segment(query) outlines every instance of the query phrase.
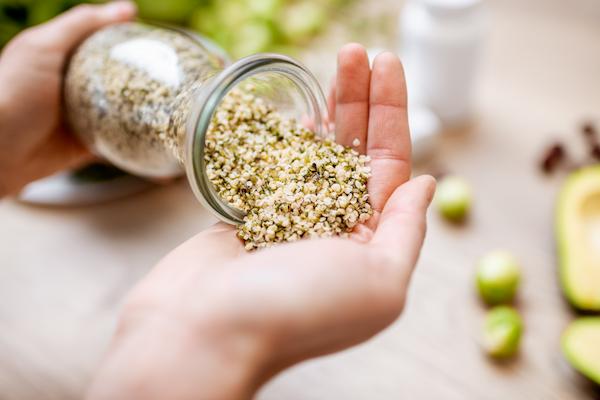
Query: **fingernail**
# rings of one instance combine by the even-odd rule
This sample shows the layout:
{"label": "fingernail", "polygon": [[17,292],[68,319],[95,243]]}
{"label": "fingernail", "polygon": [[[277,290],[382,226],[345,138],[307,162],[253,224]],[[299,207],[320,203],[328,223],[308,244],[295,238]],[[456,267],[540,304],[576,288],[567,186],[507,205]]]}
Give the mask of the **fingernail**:
{"label": "fingernail", "polygon": [[124,19],[133,17],[136,13],[137,9],[136,5],[132,2],[128,1],[120,1],[122,0],[109,3],[103,7],[103,12],[108,18],[115,19]]}
{"label": "fingernail", "polygon": [[375,62],[375,60],[378,60],[378,62],[394,62],[398,60],[398,56],[392,52],[387,50],[380,53],[374,58],[373,62]]}

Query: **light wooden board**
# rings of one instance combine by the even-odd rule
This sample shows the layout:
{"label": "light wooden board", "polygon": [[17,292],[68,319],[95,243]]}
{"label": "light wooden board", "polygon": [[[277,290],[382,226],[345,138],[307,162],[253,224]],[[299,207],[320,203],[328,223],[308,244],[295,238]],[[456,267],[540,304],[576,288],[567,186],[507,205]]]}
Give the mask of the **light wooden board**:
{"label": "light wooden board", "polygon": [[[489,3],[492,13],[488,44],[474,102],[476,116],[470,129],[445,135],[433,162],[420,168],[423,172],[440,167],[463,175],[473,183],[476,198],[473,216],[466,227],[450,227],[431,212],[428,238],[414,279],[405,313],[399,321],[372,341],[343,353],[302,364],[276,378],[257,396],[262,400],[287,399],[594,399],[591,388],[566,365],[559,352],[559,335],[574,315],[563,301],[558,287],[553,232],[553,205],[561,177],[545,178],[537,172],[536,160],[551,138],[576,138],[576,125],[587,116],[600,118],[600,4],[595,0],[496,0]],[[0,206],[0,400],[79,399],[110,336],[120,298],[170,248],[213,222],[212,218],[196,202],[183,181],[118,202],[82,209],[37,209],[6,200]],[[508,365],[491,364],[480,352],[477,341],[484,308],[474,295],[473,274],[475,260],[483,253],[494,248],[507,248],[517,255],[524,266],[524,279],[518,306],[524,314],[526,329],[521,357]],[[388,2],[392,10],[398,9],[400,2]],[[335,55],[329,50],[327,59],[333,63]],[[319,72],[325,77],[332,69]]]}

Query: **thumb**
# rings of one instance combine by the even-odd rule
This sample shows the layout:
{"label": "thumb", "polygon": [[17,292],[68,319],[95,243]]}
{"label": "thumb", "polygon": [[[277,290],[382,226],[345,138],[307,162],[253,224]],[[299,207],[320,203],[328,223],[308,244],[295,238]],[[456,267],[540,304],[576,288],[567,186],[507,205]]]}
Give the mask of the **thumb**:
{"label": "thumb", "polygon": [[400,272],[408,278],[417,261],[424,240],[426,228],[426,212],[435,191],[435,178],[425,175],[413,179],[397,187],[385,205],[375,234],[369,245],[377,247],[395,267],[404,269]]}
{"label": "thumb", "polygon": [[82,4],[71,9],[46,23],[34,28],[37,33],[44,36],[47,43],[51,43],[53,47],[63,52],[67,52],[77,45],[90,34],[99,29],[109,24],[131,20],[136,15],[137,9],[135,3],[128,1],[117,1],[102,5]]}

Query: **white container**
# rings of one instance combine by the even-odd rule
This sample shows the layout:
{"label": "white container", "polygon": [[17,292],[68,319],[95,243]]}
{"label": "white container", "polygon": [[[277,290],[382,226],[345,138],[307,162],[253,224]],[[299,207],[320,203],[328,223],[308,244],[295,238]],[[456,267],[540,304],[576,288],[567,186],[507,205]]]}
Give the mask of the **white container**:
{"label": "white container", "polygon": [[485,31],[485,18],[482,0],[408,0],[400,19],[401,53],[406,72],[410,102],[424,106],[432,110],[445,125],[455,125],[464,122],[469,116],[471,96]]}

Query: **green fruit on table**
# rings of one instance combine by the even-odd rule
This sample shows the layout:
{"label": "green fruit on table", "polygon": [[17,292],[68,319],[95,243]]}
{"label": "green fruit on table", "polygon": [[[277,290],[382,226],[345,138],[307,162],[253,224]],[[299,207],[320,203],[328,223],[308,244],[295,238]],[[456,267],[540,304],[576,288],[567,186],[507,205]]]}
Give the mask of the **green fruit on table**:
{"label": "green fruit on table", "polygon": [[240,25],[250,20],[250,16],[249,11],[244,2],[240,1],[229,0],[227,1],[217,1],[212,3],[215,11],[213,15],[219,22],[219,28],[222,30],[227,30],[236,31]]}
{"label": "green fruit on table", "polygon": [[484,301],[489,304],[493,305],[511,302],[514,297],[520,281],[521,274],[519,264],[513,255],[505,251],[493,251],[483,256],[478,262],[476,280],[479,293]]}
{"label": "green fruit on table", "polygon": [[238,57],[266,51],[273,44],[273,35],[268,25],[254,22],[244,24],[239,28],[234,36],[235,37],[234,44],[232,47],[232,53]]}
{"label": "green fruit on table", "polygon": [[451,221],[458,222],[464,220],[468,214],[471,207],[472,197],[470,185],[463,179],[457,176],[448,176],[441,179],[437,186],[435,198],[435,203],[438,210],[442,216]]}
{"label": "green fruit on table", "polygon": [[327,14],[325,6],[317,2],[302,1],[304,2],[295,3],[286,8],[280,24],[280,28],[288,39],[296,42],[306,40],[321,30],[325,25],[327,21]]}
{"label": "green fruit on table", "polygon": [[251,0],[246,2],[250,12],[253,16],[262,18],[271,19],[276,19],[277,14],[282,7],[283,0]]}
{"label": "green fruit on table", "polygon": [[214,39],[214,35],[219,31],[220,21],[215,16],[216,12],[215,12],[213,7],[199,7],[194,10],[191,14],[189,20],[189,26],[194,30],[202,33]]}
{"label": "green fruit on table", "polygon": [[482,344],[485,351],[488,355],[494,358],[503,359],[514,356],[518,351],[523,330],[523,321],[517,311],[510,307],[506,306],[497,306],[488,312],[485,318]]}
{"label": "green fruit on table", "polygon": [[589,311],[600,311],[600,165],[584,168],[571,174],[566,181],[562,188],[558,199],[556,213],[556,231],[560,279],[563,290],[570,303],[577,309]]}
{"label": "green fruit on table", "polygon": [[562,337],[562,349],[565,357],[574,368],[594,382],[600,385],[600,317],[584,317],[576,320],[567,328]]}
{"label": "green fruit on table", "polygon": [[[325,28],[330,19],[335,19],[338,12],[352,3],[352,0],[298,0],[294,1],[280,0],[176,0],[166,1],[136,0],[139,10],[140,17],[147,20],[182,25],[192,29],[216,42],[234,58],[240,57],[256,51],[277,51],[284,49],[286,53],[295,53]],[[79,3],[101,3],[107,0],[54,0],[42,1],[20,0],[10,0],[5,4],[0,6],[0,48],[21,30],[27,27],[47,20]],[[258,34],[256,39],[248,37],[246,33]]]}

